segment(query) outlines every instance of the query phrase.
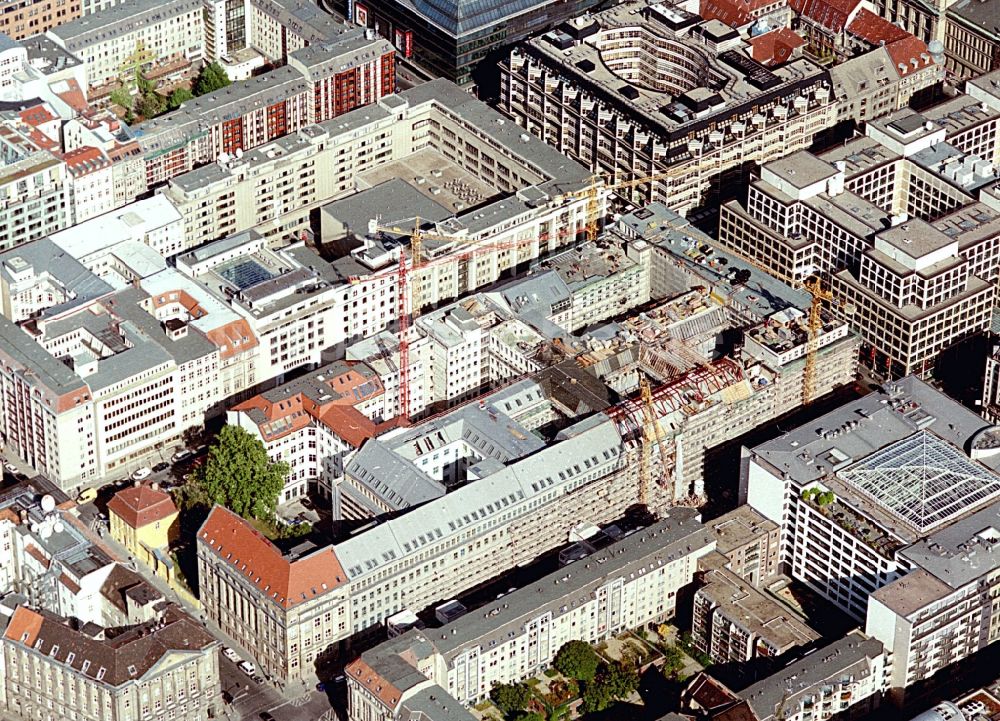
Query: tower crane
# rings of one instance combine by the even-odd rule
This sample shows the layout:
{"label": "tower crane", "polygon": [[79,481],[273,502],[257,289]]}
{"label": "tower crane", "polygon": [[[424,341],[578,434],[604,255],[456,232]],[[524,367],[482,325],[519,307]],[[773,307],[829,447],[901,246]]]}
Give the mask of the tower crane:
{"label": "tower crane", "polygon": [[644,506],[648,506],[648,496],[651,479],[651,465],[652,447],[655,443],[660,455],[661,467],[661,473],[665,474],[670,465],[668,458],[668,453],[665,449],[666,442],[665,435],[656,413],[651,388],[646,374],[640,370],[640,377],[639,382],[643,421],[640,472],[639,497],[640,503]]}

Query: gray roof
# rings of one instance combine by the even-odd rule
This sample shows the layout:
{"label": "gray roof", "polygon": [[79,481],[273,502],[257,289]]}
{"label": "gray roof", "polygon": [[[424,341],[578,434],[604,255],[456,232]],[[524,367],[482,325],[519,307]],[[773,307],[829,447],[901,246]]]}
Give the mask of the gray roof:
{"label": "gray roof", "polygon": [[423,221],[438,222],[454,216],[449,210],[402,179],[395,178],[342,199],[323,205],[321,212],[343,224],[350,233],[361,236],[368,234],[368,222],[377,218],[385,226],[413,227],[413,220],[418,217]]}
{"label": "gray roof", "polygon": [[598,469],[598,473],[608,473],[619,464],[621,438],[613,422],[604,416],[592,425],[564,438],[523,459],[512,462],[499,472],[461,487],[441,497],[357,535],[337,545],[336,553],[351,581],[370,574],[429,544],[434,544],[446,537],[490,532],[492,519],[503,513],[515,518],[534,511],[528,505],[534,498],[573,483],[582,475]]}
{"label": "gray roof", "polygon": [[883,654],[883,645],[879,641],[865,637],[860,631],[853,631],[846,636],[824,647],[789,665],[765,679],[739,692],[739,696],[747,701],[760,721],[775,718],[783,718],[781,714],[797,706],[801,697],[818,691],[826,683],[839,682],[844,675],[852,675],[857,680],[866,675],[872,660]]}
{"label": "gray roof", "polygon": [[202,4],[201,0],[125,0],[117,4],[108,6],[98,12],[83,16],[49,30],[49,34],[61,39],[70,52],[76,52],[91,45],[134,32],[143,26],[162,22],[200,9]]}
{"label": "gray roof", "polygon": [[1000,0],[960,0],[948,7],[947,14],[961,19],[995,41],[1000,39]]}
{"label": "gray roof", "polygon": [[[669,252],[687,270],[707,280],[707,285],[717,293],[729,295],[735,303],[759,320],[774,313],[791,307],[808,308],[812,298],[805,290],[793,288],[769,274],[760,271],[734,255],[718,249],[715,241],[695,227],[684,218],[657,202],[621,217],[619,223],[633,233]],[[745,284],[734,286],[724,281],[740,270],[750,271],[750,280]],[[716,262],[710,265],[708,257],[699,250],[705,244],[714,249],[711,256]]]}
{"label": "gray roof", "polygon": [[55,358],[23,330],[4,316],[0,315],[0,353],[10,358],[22,372],[26,372],[41,385],[58,395],[86,388],[87,384],[66,365]]}
{"label": "gray roof", "polygon": [[113,307],[115,314],[127,320],[164,351],[179,365],[216,353],[219,348],[192,325],[188,324],[188,332],[182,337],[174,339],[167,336],[159,321],[138,304],[151,296],[139,288],[128,288],[116,294],[113,299]]}
{"label": "gray roof", "polygon": [[513,632],[519,635],[527,622],[550,611],[557,617],[582,602],[589,600],[596,589],[640,569],[672,562],[695,551],[712,548],[715,539],[700,521],[700,515],[693,509],[678,507],[665,512],[663,519],[645,529],[636,532],[582,560],[565,567],[478,610],[469,612],[438,631],[424,631],[439,651],[449,657],[475,645],[485,648],[507,641]]}
{"label": "gray roof", "polygon": [[395,717],[400,721],[478,721],[479,717],[475,716],[461,704],[449,696],[446,690],[437,685],[433,685],[418,691],[404,700]]}
{"label": "gray roof", "polygon": [[[416,506],[444,495],[446,491],[444,484],[431,478],[407,459],[401,457],[379,439],[369,439],[352,457],[345,472],[381,499],[391,510],[400,510]],[[343,484],[341,488],[350,490],[350,484]]]}
{"label": "gray roof", "polygon": [[953,523],[911,546],[900,551],[899,555],[907,559],[916,566],[924,569],[952,588],[958,588],[997,569],[1000,565],[1000,503],[995,502],[973,514]]}
{"label": "gray roof", "polygon": [[76,306],[83,305],[112,292],[113,288],[50,239],[47,237],[19,246],[0,254],[0,277],[9,283],[11,279],[8,267],[19,259],[31,266],[36,276],[46,274],[64,288],[69,299],[42,312],[41,317],[64,312]]}
{"label": "gray roof", "polygon": [[835,176],[838,171],[836,167],[805,150],[801,150],[776,160],[766,163],[763,168],[774,173],[788,184],[798,189],[802,189]]}
{"label": "gray roof", "polygon": [[439,629],[413,629],[361,656],[378,672],[382,669],[376,665],[404,653],[426,658],[431,648],[446,657],[447,662],[470,647],[490,648],[524,632],[525,624],[550,611],[556,618],[580,603],[589,601],[596,589],[639,570],[672,562],[693,552],[710,549],[714,543],[712,535],[702,524],[697,510],[680,507],[667,510],[664,518],[647,528],[628,535],[586,558],[554,572],[479,609],[465,614]]}

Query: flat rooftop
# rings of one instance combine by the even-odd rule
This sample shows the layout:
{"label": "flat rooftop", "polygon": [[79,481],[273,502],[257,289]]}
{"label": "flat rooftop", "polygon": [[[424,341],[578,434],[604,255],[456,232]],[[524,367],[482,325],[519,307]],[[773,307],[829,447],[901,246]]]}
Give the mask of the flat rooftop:
{"label": "flat rooftop", "polygon": [[[907,377],[839,408],[810,423],[752,449],[752,455],[788,476],[802,488],[816,482],[832,488],[844,513],[855,513],[874,520],[901,542],[913,543],[921,536],[968,513],[1000,494],[1000,454],[973,461],[968,455],[968,448],[986,425],[980,417],[914,377]],[[872,534],[880,533],[880,528],[870,528]]]}
{"label": "flat rooftop", "polygon": [[878,238],[894,248],[914,259],[920,258],[947,247],[955,241],[950,237],[930,224],[920,219],[912,218],[903,223],[882,231],[878,234]]}
{"label": "flat rooftop", "polygon": [[[358,185],[376,186],[392,180],[405,183],[411,187],[406,191],[410,195],[414,191],[429,201],[445,208],[449,214],[458,214],[502,195],[472,174],[450,161],[434,148],[424,148],[404,158],[377,167],[358,176]],[[397,207],[402,207],[402,203],[398,203]]]}

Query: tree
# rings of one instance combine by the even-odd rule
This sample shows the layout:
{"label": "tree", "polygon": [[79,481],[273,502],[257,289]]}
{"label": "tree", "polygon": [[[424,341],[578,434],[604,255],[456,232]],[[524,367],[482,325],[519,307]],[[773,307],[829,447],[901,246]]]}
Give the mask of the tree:
{"label": "tree", "polygon": [[545,716],[541,713],[534,711],[522,711],[513,717],[513,721],[546,721]]}
{"label": "tree", "polygon": [[598,683],[591,683],[586,686],[582,699],[580,710],[584,713],[595,713],[605,710],[613,701],[608,689],[605,685]]}
{"label": "tree", "polygon": [[283,462],[271,462],[262,442],[239,426],[225,425],[219,435],[217,442],[210,448],[207,461],[195,474],[195,481],[201,488],[208,502],[223,505],[245,518],[266,518],[272,515],[289,471],[288,465]]}
{"label": "tree", "polygon": [[217,62],[212,62],[203,67],[193,86],[193,92],[195,96],[200,96],[228,86],[231,82],[225,70]]}
{"label": "tree", "polygon": [[191,100],[195,97],[192,92],[186,88],[182,87],[178,87],[171,92],[167,102],[167,108],[170,110],[175,110],[183,103]]}
{"label": "tree", "polygon": [[126,109],[130,109],[132,105],[132,98],[127,87],[122,86],[111,92],[110,97],[111,102]]}
{"label": "tree", "polygon": [[163,113],[166,109],[166,105],[163,97],[154,92],[143,93],[138,108],[139,113],[146,118],[152,118]]}
{"label": "tree", "polygon": [[624,699],[633,693],[639,686],[639,677],[636,669],[618,661],[602,666],[596,682],[606,687],[611,697],[618,699]]}
{"label": "tree", "polygon": [[507,716],[526,708],[531,699],[531,690],[527,685],[520,683],[512,684],[495,684],[492,688],[489,695],[492,702]]}
{"label": "tree", "polygon": [[566,643],[560,648],[553,662],[554,667],[565,676],[581,681],[591,681],[595,676],[600,660],[598,656],[591,646],[584,641],[574,640]]}
{"label": "tree", "polygon": [[663,648],[664,664],[663,662],[662,671],[665,676],[669,678],[674,678],[682,671],[685,665],[684,655],[682,651],[675,646],[667,644]]}

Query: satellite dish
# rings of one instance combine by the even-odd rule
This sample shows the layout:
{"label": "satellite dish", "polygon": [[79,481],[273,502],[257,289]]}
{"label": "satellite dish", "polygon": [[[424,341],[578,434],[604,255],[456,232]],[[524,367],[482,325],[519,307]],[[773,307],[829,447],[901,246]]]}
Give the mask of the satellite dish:
{"label": "satellite dish", "polygon": [[57,520],[52,527],[53,532],[58,533],[56,534],[62,533],[65,529],[64,525],[61,520]]}
{"label": "satellite dish", "polygon": [[56,507],[56,504],[54,499],[51,495],[47,494],[42,497],[41,502],[41,507],[44,513],[50,513],[54,511]]}

